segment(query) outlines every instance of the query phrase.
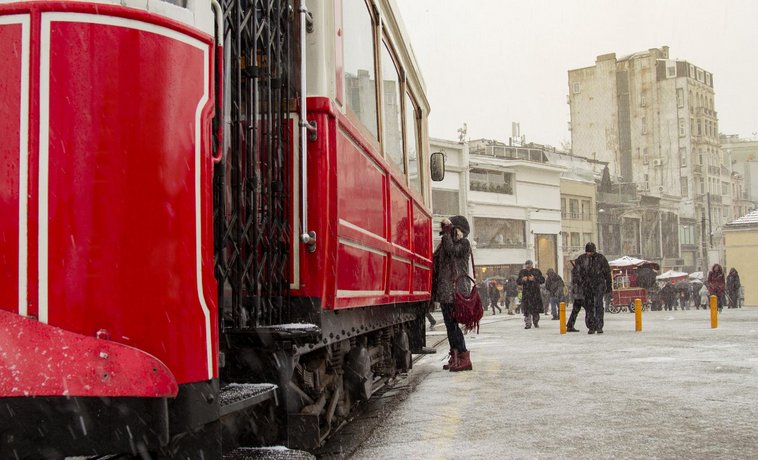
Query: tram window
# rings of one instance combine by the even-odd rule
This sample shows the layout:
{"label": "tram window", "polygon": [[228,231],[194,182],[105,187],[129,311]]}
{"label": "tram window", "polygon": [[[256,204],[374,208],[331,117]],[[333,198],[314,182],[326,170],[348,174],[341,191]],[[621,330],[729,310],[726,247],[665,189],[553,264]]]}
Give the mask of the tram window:
{"label": "tram window", "polygon": [[408,160],[408,170],[409,180],[411,188],[421,194],[422,187],[419,172],[422,168],[420,161],[420,157],[418,154],[418,121],[416,116],[417,111],[410,94],[405,93],[405,142]]}
{"label": "tram window", "polygon": [[342,2],[343,8],[344,77],[347,106],[374,137],[378,139],[378,133],[376,91],[376,80],[374,56],[374,31],[372,17],[365,2],[354,0]]}
{"label": "tram window", "polygon": [[383,43],[381,57],[382,88],[383,100],[382,108],[383,118],[383,134],[382,143],[384,147],[385,156],[396,170],[405,175],[405,164],[403,153],[402,120],[401,103],[402,91],[401,93],[399,73],[386,43]]}

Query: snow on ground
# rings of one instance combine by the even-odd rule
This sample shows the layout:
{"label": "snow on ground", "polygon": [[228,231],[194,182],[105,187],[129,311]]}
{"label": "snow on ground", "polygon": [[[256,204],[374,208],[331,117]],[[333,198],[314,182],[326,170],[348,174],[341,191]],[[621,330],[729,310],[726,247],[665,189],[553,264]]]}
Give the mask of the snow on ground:
{"label": "snow on ground", "polygon": [[[486,315],[479,335],[466,335],[474,366],[472,372],[450,373],[441,369],[448,346],[444,342],[436,355],[425,356],[412,370],[422,376],[414,391],[385,418],[351,458],[360,459],[599,458],[758,458],[758,436],[754,435],[758,418],[758,307],[749,307],[737,310],[723,309],[717,329],[711,329],[709,311],[643,312],[643,332],[634,333],[634,314],[605,314],[605,335],[587,335],[580,313],[580,333],[558,334],[558,322],[542,316],[539,329],[524,330],[522,316]],[[427,339],[432,342],[439,338],[444,328],[440,322]]]}

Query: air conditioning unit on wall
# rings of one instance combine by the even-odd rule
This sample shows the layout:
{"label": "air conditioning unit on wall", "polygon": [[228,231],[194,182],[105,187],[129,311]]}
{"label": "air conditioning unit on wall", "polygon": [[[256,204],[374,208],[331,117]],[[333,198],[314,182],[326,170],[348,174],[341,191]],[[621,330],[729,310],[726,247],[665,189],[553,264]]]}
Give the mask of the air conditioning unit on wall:
{"label": "air conditioning unit on wall", "polygon": [[662,163],[662,159],[653,159],[652,163],[654,167],[655,166],[662,166],[663,162]]}

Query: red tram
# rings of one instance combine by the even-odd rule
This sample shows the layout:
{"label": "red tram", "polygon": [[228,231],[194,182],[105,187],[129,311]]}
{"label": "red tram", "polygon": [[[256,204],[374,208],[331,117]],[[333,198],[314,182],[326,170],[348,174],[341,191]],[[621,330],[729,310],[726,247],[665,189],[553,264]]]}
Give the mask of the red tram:
{"label": "red tram", "polygon": [[379,383],[411,368],[411,355],[425,346],[423,313],[430,295],[432,244],[429,174],[444,175],[444,159],[429,153],[427,127],[429,109],[422,80],[392,1],[134,0],[18,1],[0,4],[0,235],[0,458],[51,458],[121,454],[158,458],[217,458],[238,446],[276,442],[302,448],[314,448],[347,417],[354,402],[368,398]]}

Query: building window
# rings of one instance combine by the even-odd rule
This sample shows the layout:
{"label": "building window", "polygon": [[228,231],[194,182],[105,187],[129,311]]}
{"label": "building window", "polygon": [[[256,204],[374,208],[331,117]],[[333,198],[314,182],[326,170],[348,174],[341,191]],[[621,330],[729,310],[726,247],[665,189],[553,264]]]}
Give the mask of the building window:
{"label": "building window", "polygon": [[581,241],[585,244],[593,241],[592,234],[593,233],[583,233],[582,235],[583,237],[583,241]]}
{"label": "building window", "polygon": [[711,86],[711,74],[709,73],[705,73],[705,79],[706,85]]}
{"label": "building window", "polygon": [[640,98],[640,105],[641,107],[645,107],[646,105],[646,96],[644,95],[643,94]]}
{"label": "building window", "polygon": [[721,182],[721,192],[722,196],[728,196],[729,192],[729,183],[725,182]]}
{"label": "building window", "polygon": [[432,205],[434,215],[443,216],[451,216],[460,214],[459,194],[459,190],[448,190],[432,189]]}
{"label": "building window", "polygon": [[668,62],[667,65],[666,70],[666,74],[667,78],[671,78],[676,77],[676,63],[674,62]]}
{"label": "building window", "polygon": [[344,73],[346,92],[347,106],[357,117],[374,138],[378,139],[378,128],[374,42],[374,29],[372,16],[365,2],[361,1],[349,1],[343,2],[344,60]]}
{"label": "building window", "polygon": [[572,86],[573,88],[573,93],[575,94],[579,94],[581,91],[581,84],[578,82],[574,82]]}
{"label": "building window", "polygon": [[579,200],[575,199],[569,199],[569,211],[568,218],[571,219],[580,219],[581,217],[579,211]]}
{"label": "building window", "polygon": [[680,226],[680,241],[682,245],[692,245],[696,244],[694,236],[694,225],[685,224]]}
{"label": "building window", "polygon": [[505,219],[474,217],[474,227],[475,235],[474,240],[477,244],[477,248],[496,248],[500,247],[521,248],[526,248],[525,229],[525,221]]}
{"label": "building window", "polygon": [[588,200],[582,200],[581,203],[581,219],[584,220],[588,221],[590,218],[590,203],[592,203]]}
{"label": "building window", "polygon": [[470,190],[513,195],[512,173],[508,173],[496,171],[475,168],[470,170]]}
{"label": "building window", "polygon": [[697,80],[701,82],[704,82],[704,72],[702,69],[698,69],[696,70],[697,74]]}
{"label": "building window", "polygon": [[686,177],[682,177],[680,178],[681,182],[681,196],[683,197],[687,197],[688,195],[688,178]]}
{"label": "building window", "polygon": [[684,106],[684,95],[683,88],[677,88],[677,107],[679,108],[683,108]]}
{"label": "building window", "polygon": [[687,165],[687,148],[685,147],[680,147],[679,151],[680,159],[680,167],[686,167]]}
{"label": "building window", "polygon": [[575,250],[581,249],[581,247],[580,234],[576,232],[572,232],[570,235],[571,247]]}
{"label": "building window", "polygon": [[647,134],[647,130],[646,117],[642,117],[641,122],[642,125],[641,130],[642,134]]}
{"label": "building window", "polygon": [[680,117],[679,122],[679,137],[683,137],[686,136],[686,119]]}
{"label": "building window", "polygon": [[689,67],[689,77],[694,79],[695,77],[695,68],[694,66],[690,64]]}

